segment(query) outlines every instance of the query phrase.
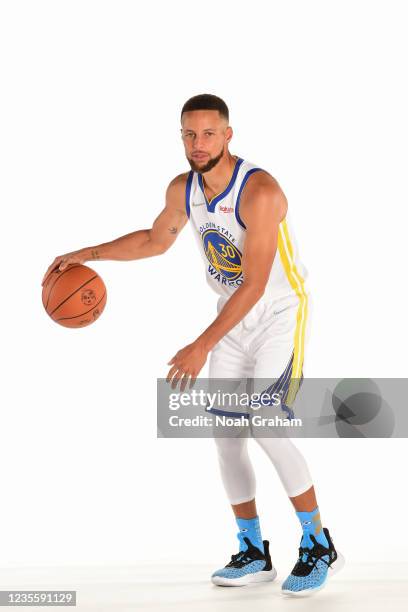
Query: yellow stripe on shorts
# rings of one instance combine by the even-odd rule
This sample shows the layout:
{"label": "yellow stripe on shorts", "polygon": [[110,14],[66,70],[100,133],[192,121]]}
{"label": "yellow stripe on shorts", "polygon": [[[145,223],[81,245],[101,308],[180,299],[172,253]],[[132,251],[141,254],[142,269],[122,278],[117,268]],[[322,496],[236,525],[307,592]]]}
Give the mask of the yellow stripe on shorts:
{"label": "yellow stripe on shorts", "polygon": [[294,357],[290,384],[286,402],[288,406],[291,406],[295,398],[301,381],[304,356],[305,334],[308,311],[308,297],[304,285],[304,281],[295,264],[293,246],[290,238],[286,218],[279,224],[278,245],[278,251],[288,280],[292,288],[296,293],[299,299],[299,304],[297,312],[297,319],[294,337]]}

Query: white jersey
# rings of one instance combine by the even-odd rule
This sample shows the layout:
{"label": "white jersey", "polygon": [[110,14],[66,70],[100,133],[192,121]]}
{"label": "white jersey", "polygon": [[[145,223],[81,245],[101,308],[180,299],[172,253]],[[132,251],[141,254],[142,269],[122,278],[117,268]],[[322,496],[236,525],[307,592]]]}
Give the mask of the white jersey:
{"label": "white jersey", "polygon": [[[224,191],[208,201],[205,195],[202,174],[190,170],[186,186],[186,211],[205,263],[207,282],[217,294],[229,298],[244,280],[241,264],[246,232],[246,227],[239,214],[239,206],[242,190],[251,174],[262,169],[238,157],[230,182]],[[307,271],[300,261],[296,242],[288,213],[279,225],[278,246],[269,277],[265,288],[264,299],[273,300],[292,295],[302,298],[305,292],[304,282],[307,276]]]}

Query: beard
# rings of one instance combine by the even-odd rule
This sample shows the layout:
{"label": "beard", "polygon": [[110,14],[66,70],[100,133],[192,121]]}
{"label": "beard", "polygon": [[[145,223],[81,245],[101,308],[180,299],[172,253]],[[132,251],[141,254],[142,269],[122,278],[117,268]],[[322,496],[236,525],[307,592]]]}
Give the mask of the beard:
{"label": "beard", "polygon": [[209,171],[216,166],[224,155],[224,150],[222,149],[220,153],[216,156],[210,159],[204,166],[200,166],[196,164],[194,160],[187,157],[187,159],[190,165],[191,169],[195,172],[201,173],[205,173]]}

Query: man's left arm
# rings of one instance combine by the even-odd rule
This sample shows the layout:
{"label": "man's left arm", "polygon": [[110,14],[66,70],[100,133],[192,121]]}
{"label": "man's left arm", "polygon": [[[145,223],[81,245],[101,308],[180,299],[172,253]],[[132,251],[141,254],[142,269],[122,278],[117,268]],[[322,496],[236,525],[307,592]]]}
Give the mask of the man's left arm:
{"label": "man's left arm", "polygon": [[208,354],[224,335],[239,323],[263,295],[277,249],[279,225],[286,215],[287,207],[287,200],[277,181],[268,174],[263,172],[254,174],[248,181],[242,193],[240,205],[240,216],[246,228],[246,234],[242,258],[243,282],[226,302],[222,310],[213,322],[196,340],[179,351],[167,364],[171,366],[166,381],[172,380],[173,389],[181,378],[180,390],[184,389],[190,375],[193,383],[206,361]]}

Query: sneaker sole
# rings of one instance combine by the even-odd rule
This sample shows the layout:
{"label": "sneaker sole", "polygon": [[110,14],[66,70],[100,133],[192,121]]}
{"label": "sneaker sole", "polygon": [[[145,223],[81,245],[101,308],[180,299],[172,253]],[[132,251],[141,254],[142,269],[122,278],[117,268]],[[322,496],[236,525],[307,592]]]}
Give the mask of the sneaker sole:
{"label": "sneaker sole", "polygon": [[272,569],[267,571],[261,571],[251,574],[247,574],[238,578],[228,578],[220,576],[212,576],[211,580],[215,585],[220,586],[244,586],[253,583],[257,583],[269,581],[273,581],[277,576],[277,571],[273,566]]}
{"label": "sneaker sole", "polygon": [[302,597],[309,596],[320,590],[326,586],[328,579],[332,577],[344,567],[345,563],[345,558],[341,553],[337,552],[337,558],[335,562],[329,567],[327,575],[325,580],[322,584],[315,588],[311,589],[305,589],[301,591],[293,591],[285,589],[281,589],[283,594],[290,595],[296,597]]}

